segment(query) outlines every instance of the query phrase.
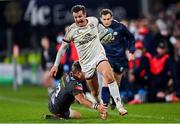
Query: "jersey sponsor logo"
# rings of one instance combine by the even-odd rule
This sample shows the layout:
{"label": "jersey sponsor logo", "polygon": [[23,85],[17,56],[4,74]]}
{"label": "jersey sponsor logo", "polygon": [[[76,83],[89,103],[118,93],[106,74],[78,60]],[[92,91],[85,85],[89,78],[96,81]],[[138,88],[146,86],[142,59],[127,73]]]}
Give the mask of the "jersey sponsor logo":
{"label": "jersey sponsor logo", "polygon": [[81,90],[82,92],[83,88],[80,86],[76,86],[75,89],[77,90]]}
{"label": "jersey sponsor logo", "polygon": [[85,35],[84,36],[80,42],[78,43],[81,45],[82,45],[94,40],[97,36],[98,35],[93,35],[89,33],[88,33]]}

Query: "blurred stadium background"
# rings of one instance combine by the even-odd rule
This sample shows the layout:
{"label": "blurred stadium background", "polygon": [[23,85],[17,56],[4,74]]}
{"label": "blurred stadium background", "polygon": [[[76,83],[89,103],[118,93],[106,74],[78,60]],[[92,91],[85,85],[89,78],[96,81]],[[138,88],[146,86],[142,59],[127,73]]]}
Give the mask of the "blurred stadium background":
{"label": "blurred stadium background", "polygon": [[[40,116],[44,113],[48,113],[47,104],[47,94],[46,89],[42,88],[43,74],[41,53],[42,49],[41,42],[42,37],[48,37],[51,44],[55,44],[56,48],[58,48],[64,34],[65,27],[73,22],[70,10],[71,7],[76,4],[82,4],[86,6],[88,10],[88,15],[99,17],[99,11],[103,8],[110,8],[114,13],[114,18],[125,24],[134,35],[136,39],[145,42],[145,46],[148,52],[154,54],[156,48],[153,43],[162,39],[167,43],[169,53],[168,53],[173,61],[173,92],[177,97],[176,102],[180,94],[180,17],[180,2],[176,0],[101,0],[23,0],[0,0],[0,122],[50,122],[48,121],[43,121]],[[180,103],[172,104],[165,104],[150,104],[134,106],[128,106],[129,109],[133,114],[124,118],[116,119],[117,117],[112,114],[108,122],[180,122],[180,113],[178,113],[178,109],[180,110]],[[69,73],[72,62],[78,58],[73,53],[74,48],[70,46],[61,64],[63,65],[64,73]],[[86,108],[81,110],[85,115],[85,119],[75,122],[93,122],[94,114],[86,114]],[[129,86],[126,83],[122,85],[121,90],[127,91]],[[28,114],[34,115],[28,118],[24,115],[30,116]],[[103,122],[97,119],[96,118],[95,122]],[[15,104],[19,104],[19,107],[15,108]],[[75,105],[74,108],[79,108],[79,105]],[[31,107],[25,112],[27,106]],[[155,108],[158,111],[150,111]],[[159,32],[161,38],[157,37]],[[30,104],[26,102],[31,101]],[[11,109],[5,109],[6,107]],[[15,115],[18,113],[19,111],[19,115]],[[89,116],[91,119],[87,119]]]}

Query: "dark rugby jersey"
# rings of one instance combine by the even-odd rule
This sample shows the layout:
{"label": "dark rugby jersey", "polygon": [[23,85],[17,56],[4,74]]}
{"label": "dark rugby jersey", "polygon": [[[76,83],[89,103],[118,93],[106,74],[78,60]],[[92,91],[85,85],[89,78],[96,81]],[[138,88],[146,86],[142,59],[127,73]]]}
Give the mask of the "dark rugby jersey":
{"label": "dark rugby jersey", "polygon": [[52,93],[50,96],[49,101],[49,106],[51,110],[52,113],[56,114],[60,112],[62,112],[66,110],[69,110],[70,106],[74,101],[75,100],[75,96],[81,93],[83,93],[83,88],[81,83],[77,81],[73,78],[71,77],[69,82],[67,83],[66,83],[65,87],[60,86],[56,87],[56,88]]}
{"label": "dark rugby jersey", "polygon": [[128,30],[124,25],[115,20],[113,20],[111,25],[108,27],[111,28],[113,30],[114,40],[112,42],[105,44],[103,44],[106,54],[107,58],[111,61],[121,62],[125,60],[127,60],[126,57],[125,50],[127,49],[132,53],[134,53],[135,49],[134,44],[135,44],[135,40],[134,37]]}

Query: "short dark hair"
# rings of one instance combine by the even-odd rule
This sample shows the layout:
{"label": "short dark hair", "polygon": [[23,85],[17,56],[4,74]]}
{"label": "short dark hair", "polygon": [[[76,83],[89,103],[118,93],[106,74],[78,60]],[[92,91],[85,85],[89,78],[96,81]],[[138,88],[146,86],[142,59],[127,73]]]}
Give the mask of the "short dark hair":
{"label": "short dark hair", "polygon": [[76,12],[83,11],[81,12],[86,13],[86,9],[84,5],[76,5],[72,7],[71,12],[74,13],[72,12],[78,13]]}
{"label": "short dark hair", "polygon": [[72,65],[72,71],[73,73],[78,71],[81,72],[81,67],[79,61],[75,61]]}
{"label": "short dark hair", "polygon": [[113,16],[113,12],[109,9],[102,9],[100,13],[100,16],[110,14],[112,16]]}

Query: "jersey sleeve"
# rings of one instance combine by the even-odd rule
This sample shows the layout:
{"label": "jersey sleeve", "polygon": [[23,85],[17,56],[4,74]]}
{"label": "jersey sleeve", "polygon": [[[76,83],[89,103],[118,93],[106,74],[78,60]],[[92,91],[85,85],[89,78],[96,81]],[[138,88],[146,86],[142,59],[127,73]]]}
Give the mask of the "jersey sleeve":
{"label": "jersey sleeve", "polygon": [[73,89],[73,95],[75,96],[79,94],[83,93],[83,87],[81,83],[77,82],[76,82]]}
{"label": "jersey sleeve", "polygon": [[102,30],[106,30],[106,29],[102,24],[98,24],[98,32],[101,32]]}
{"label": "jersey sleeve", "polygon": [[128,42],[128,51],[129,49],[130,53],[134,53],[135,49],[135,39],[133,35],[134,34],[131,34],[129,30],[122,24],[121,23],[121,28],[122,36],[124,36]]}
{"label": "jersey sleeve", "polygon": [[66,32],[64,37],[63,40],[64,42],[71,43],[69,42],[73,41],[73,37],[72,39],[73,33],[71,25]]}

